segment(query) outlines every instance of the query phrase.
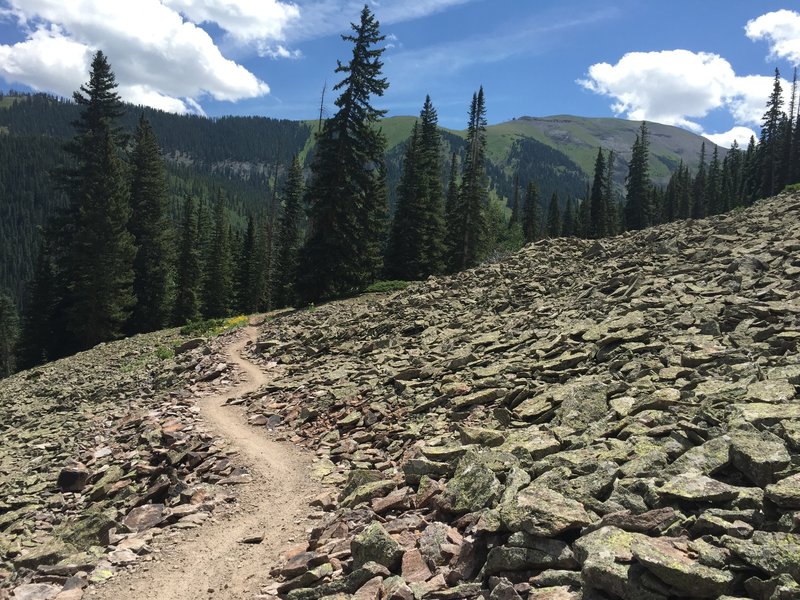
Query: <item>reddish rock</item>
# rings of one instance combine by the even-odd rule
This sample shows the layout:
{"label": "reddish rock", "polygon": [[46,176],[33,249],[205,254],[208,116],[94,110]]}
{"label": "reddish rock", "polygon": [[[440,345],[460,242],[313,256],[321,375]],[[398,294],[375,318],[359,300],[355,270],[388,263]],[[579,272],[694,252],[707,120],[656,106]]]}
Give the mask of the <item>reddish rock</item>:
{"label": "reddish rock", "polygon": [[433,574],[427,563],[419,550],[415,549],[407,552],[403,555],[402,562],[401,573],[404,579],[410,583],[418,583],[426,581],[431,578]]}

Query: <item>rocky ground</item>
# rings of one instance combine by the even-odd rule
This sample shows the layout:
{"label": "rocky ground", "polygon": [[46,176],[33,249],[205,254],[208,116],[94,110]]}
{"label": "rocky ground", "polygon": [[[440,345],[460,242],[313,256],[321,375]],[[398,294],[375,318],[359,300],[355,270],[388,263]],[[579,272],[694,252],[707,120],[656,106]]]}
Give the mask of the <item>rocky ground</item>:
{"label": "rocky ground", "polygon": [[153,540],[164,533],[196,528],[234,500],[233,486],[250,480],[225,445],[202,428],[196,404],[197,397],[230,386],[235,376],[220,353],[230,336],[213,339],[189,338],[171,330],[116,342],[0,381],[0,531],[0,598],[80,600],[87,585],[102,582],[140,562],[154,560]]}
{"label": "rocky ground", "polygon": [[[305,599],[533,599],[800,598],[800,195],[786,195],[722,217],[673,224],[600,242],[564,240],[541,241],[508,258],[450,278],[433,278],[390,296],[365,296],[269,319],[247,355],[262,373],[244,361],[231,365],[230,348],[244,346],[241,332],[204,341],[165,331],[112,344],[0,381],[0,600],[80,600],[84,594],[117,600],[159,596],[155,590],[171,589],[169,598],[242,597]],[[230,515],[269,534],[281,506],[304,506],[310,486],[278,487],[268,443],[262,447],[258,436],[308,447],[317,457],[313,464],[291,457],[282,466],[308,464],[302,475],[336,491],[317,494],[307,517],[286,518],[286,544],[306,529],[308,538],[288,548],[259,585],[252,585],[250,555],[204,557],[176,563],[160,552],[160,540]],[[245,434],[229,415],[203,402],[212,398],[242,407],[255,435]],[[264,462],[253,476],[242,468],[242,457],[223,437],[247,437],[250,460]],[[193,569],[217,569],[203,577],[192,590]],[[235,511],[235,490],[253,488]],[[250,386],[238,383],[241,369],[250,369]],[[247,580],[228,587],[242,569]]]}
{"label": "rocky ground", "polygon": [[763,599],[800,598],[800,362],[800,195],[786,195],[721,217],[673,224],[598,242],[569,239],[537,242],[507,259],[449,278],[433,278],[387,298],[363,298],[302,311],[268,322],[250,357],[271,373],[271,382],[244,399],[252,425],[274,428],[318,453],[318,474],[340,491],[314,499],[328,513],[303,546],[287,552],[272,574],[280,579],[269,592],[295,600],[326,598],[389,599],[628,599],[745,597]]}

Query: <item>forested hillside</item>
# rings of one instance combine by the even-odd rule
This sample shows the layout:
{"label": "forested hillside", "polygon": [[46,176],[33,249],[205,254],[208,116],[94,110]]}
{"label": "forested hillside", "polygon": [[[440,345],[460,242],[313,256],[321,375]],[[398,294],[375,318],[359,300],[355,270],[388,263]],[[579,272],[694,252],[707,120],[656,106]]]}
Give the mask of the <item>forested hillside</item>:
{"label": "forested hillside", "polygon": [[[119,124],[131,134],[142,113],[151,124],[167,161],[170,202],[173,218],[178,217],[183,196],[188,193],[206,203],[217,187],[223,189],[228,200],[229,217],[235,230],[244,232],[248,215],[263,212],[274,197],[276,172],[280,187],[293,155],[299,152],[304,166],[311,163],[316,122],[280,120],[257,117],[227,117],[212,119],[191,115],[178,115],[143,107],[128,106]],[[51,173],[65,158],[62,147],[72,134],[72,123],[78,118],[79,108],[73,102],[42,94],[14,94],[0,96],[0,217],[0,289],[7,289],[19,304],[23,300],[23,287],[32,274],[39,238],[38,228],[65,200],[54,184]],[[548,200],[557,190],[564,209],[568,198],[583,197],[598,144],[619,150],[614,180],[620,193],[627,170],[626,155],[631,143],[630,134],[639,125],[618,119],[581,119],[569,116],[538,119],[525,118],[487,128],[487,172],[493,195],[510,207],[513,198],[515,178],[539,183],[540,197]],[[676,168],[682,155],[687,166],[696,167],[702,139],[678,128],[654,125],[660,129],[650,160],[655,173],[663,178]],[[396,117],[382,120],[381,125],[387,136],[386,173],[390,207],[395,207],[405,148],[414,118]],[[465,132],[441,130],[444,173],[448,173],[452,154],[463,154]],[[569,119],[570,128],[563,128],[564,119]]]}

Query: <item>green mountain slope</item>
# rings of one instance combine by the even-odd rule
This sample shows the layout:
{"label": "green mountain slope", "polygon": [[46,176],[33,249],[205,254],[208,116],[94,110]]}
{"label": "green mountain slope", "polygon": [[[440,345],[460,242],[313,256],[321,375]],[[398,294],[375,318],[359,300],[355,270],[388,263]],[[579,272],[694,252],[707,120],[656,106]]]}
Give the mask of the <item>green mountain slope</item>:
{"label": "green mountain slope", "polygon": [[[169,163],[171,189],[176,213],[180,198],[187,192],[203,197],[218,186],[228,193],[233,226],[241,227],[247,214],[262,211],[271,200],[274,174],[277,166],[279,182],[294,153],[308,166],[313,153],[317,120],[293,121],[253,117],[227,117],[212,119],[168,113],[131,105],[121,125],[132,132],[141,112],[150,120]],[[62,144],[73,135],[72,123],[79,112],[74,103],[42,94],[0,96],[0,156],[7,157],[0,165],[0,277],[0,289],[7,288],[19,299],[24,282],[30,275],[39,237],[38,227],[64,200],[56,190],[49,172],[63,159]],[[640,123],[620,119],[561,116],[540,118],[524,117],[488,127],[488,173],[493,195],[508,200],[513,194],[514,178],[518,174],[523,187],[530,180],[538,181],[544,202],[557,190],[561,199],[581,197],[591,176],[598,147],[615,150],[617,157],[615,178],[621,194],[631,147]],[[651,172],[655,183],[664,184],[681,159],[693,169],[697,166],[702,138],[679,128],[651,123]],[[386,119],[380,124],[387,141],[387,161],[390,202],[394,202],[396,185],[401,172],[405,144],[416,118],[401,116]],[[449,170],[451,155],[463,153],[465,131],[443,129],[443,178]]]}

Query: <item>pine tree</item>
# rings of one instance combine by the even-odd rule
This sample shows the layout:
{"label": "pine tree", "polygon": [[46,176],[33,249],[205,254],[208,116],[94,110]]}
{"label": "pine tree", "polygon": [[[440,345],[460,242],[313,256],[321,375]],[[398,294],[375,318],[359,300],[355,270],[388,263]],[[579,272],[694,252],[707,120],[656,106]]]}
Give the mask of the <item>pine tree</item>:
{"label": "pine tree", "polygon": [[213,207],[213,212],[211,236],[208,248],[209,252],[205,261],[204,287],[203,294],[203,313],[206,318],[220,318],[228,315],[230,311],[232,302],[231,259],[231,252],[228,223],[225,210],[226,201],[222,190],[218,190]]}
{"label": "pine tree", "polygon": [[625,223],[628,230],[636,230],[644,228],[651,224],[650,187],[648,158],[649,160],[649,134],[645,122],[642,122],[640,130],[635,139],[632,149],[632,155],[626,185]]}
{"label": "pine tree", "polygon": [[173,237],[169,214],[165,168],[158,143],[149,123],[142,114],[137,128],[132,158],[131,201],[131,217],[128,229],[134,238],[136,253],[133,265],[134,271],[133,289],[137,302],[134,308],[129,329],[134,332],[152,331],[163,328],[169,321],[173,288]]}
{"label": "pine tree", "polygon": [[760,176],[759,151],[754,136],[751,136],[742,161],[742,175],[743,179],[742,188],[742,205],[749,206],[757,199],[760,186]]}
{"label": "pine tree", "polygon": [[546,236],[552,238],[560,237],[562,232],[562,220],[557,191],[551,197],[548,209],[548,214],[546,226]]}
{"label": "pine tree", "polygon": [[183,221],[180,236],[180,246],[177,267],[177,290],[173,315],[173,323],[179,325],[200,319],[201,312],[202,267],[201,263],[200,238],[198,228],[198,211],[193,197],[187,194],[184,203],[184,210]]}
{"label": "pine tree", "polygon": [[779,71],[776,67],[772,94],[767,102],[767,110],[763,116],[759,149],[761,155],[760,176],[760,197],[764,198],[773,196],[780,191],[779,187],[780,183],[779,179],[781,154],[780,134],[782,117],[786,117],[781,110],[783,104],[781,80]]}
{"label": "pine tree", "polygon": [[64,185],[70,199],[71,241],[65,271],[68,300],[66,309],[67,329],[72,335],[77,349],[84,349],[120,336],[135,301],[133,290],[133,264],[135,249],[132,236],[127,229],[130,210],[124,167],[119,157],[121,136],[114,122],[122,113],[114,75],[103,53],[98,50],[92,62],[89,83],[74,94],[74,99],[81,108],[80,118],[75,122],[76,136],[67,149],[75,161],[75,167],[65,173]]}
{"label": "pine tree", "polygon": [[541,235],[541,212],[538,185],[534,182],[529,182],[527,188],[522,223],[523,235],[525,243],[530,243],[539,239]]}
{"label": "pine tree", "polygon": [[459,206],[458,199],[459,193],[458,170],[458,156],[456,152],[452,152],[447,190],[445,200],[445,215],[446,231],[445,244],[446,259],[449,265],[450,259],[455,251],[455,247],[458,242],[455,233],[457,229],[459,220]]}
{"label": "pine tree", "polygon": [[257,235],[255,218],[250,213],[247,220],[247,227],[244,235],[241,239],[239,244],[233,244],[239,248],[236,264],[236,301],[237,311],[243,314],[251,314],[257,311],[260,297],[253,284],[258,277],[258,271],[261,265],[256,256],[257,248]]}
{"label": "pine tree", "polygon": [[449,232],[451,253],[449,262],[451,271],[457,271],[469,268],[477,264],[485,248],[487,237],[487,227],[486,211],[488,203],[488,186],[486,172],[486,112],[483,86],[473,97],[470,110],[466,154],[457,210]]}
{"label": "pine tree", "polygon": [[614,184],[613,180],[615,160],[615,154],[613,150],[610,150],[606,162],[606,171],[603,186],[603,210],[605,214],[604,223],[605,228],[604,233],[605,236],[615,235],[618,229],[617,224],[617,203],[614,198]]}
{"label": "pine tree", "polygon": [[606,169],[605,158],[603,154],[602,149],[598,149],[594,170],[594,176],[589,200],[590,206],[590,228],[589,233],[591,238],[601,238],[607,236],[607,217],[605,203],[604,191],[606,175]]}
{"label": "pine tree", "polygon": [[561,235],[564,237],[572,237],[576,235],[576,215],[575,206],[571,197],[568,197],[562,219]]}
{"label": "pine tree", "polygon": [[706,146],[704,141],[701,146],[698,171],[694,179],[693,186],[691,216],[696,219],[704,218],[708,213],[708,208],[706,204],[707,173],[706,158]]}
{"label": "pine tree", "polygon": [[292,163],[283,193],[283,208],[278,222],[274,264],[274,273],[272,287],[275,306],[281,307],[293,304],[296,300],[295,293],[295,287],[301,242],[301,228],[303,188],[303,179],[302,170],[298,157],[295,156]]}
{"label": "pine tree", "polygon": [[426,216],[421,190],[420,156],[421,148],[418,122],[415,122],[405,150],[402,175],[398,187],[398,199],[390,230],[385,265],[387,275],[390,279],[415,280],[422,278],[423,229]]}
{"label": "pine tree", "polygon": [[721,194],[721,179],[722,175],[718,152],[718,148],[715,144],[712,154],[712,158],[709,167],[704,200],[705,205],[708,209],[708,214],[718,214],[723,212],[723,206]]}
{"label": "pine tree", "polygon": [[420,140],[418,160],[418,168],[421,179],[419,187],[424,216],[422,231],[422,250],[420,256],[420,276],[425,277],[432,274],[442,273],[445,269],[446,247],[446,224],[444,191],[442,184],[441,139],[438,126],[438,116],[430,97],[427,95],[420,116]]}
{"label": "pine tree", "polygon": [[337,113],[325,123],[318,140],[307,197],[309,202],[309,235],[302,251],[297,288],[302,303],[351,293],[361,289],[375,278],[381,269],[387,205],[386,198],[384,155],[386,140],[376,124],[386,111],[374,109],[370,102],[372,96],[382,96],[389,84],[381,75],[382,67],[381,56],[385,49],[375,47],[386,38],[379,33],[379,23],[365,5],[359,24],[352,24],[354,34],[342,37],[353,44],[352,58],[346,66],[339,61],[336,73],[345,73],[345,78],[334,87],[342,93],[336,101]]}
{"label": "pine tree", "polygon": [[17,341],[19,333],[19,320],[15,304],[11,298],[7,293],[0,293],[0,379],[8,376],[15,372],[16,368],[16,355]]}
{"label": "pine tree", "polygon": [[58,323],[57,308],[59,304],[58,285],[54,262],[46,240],[48,236],[44,236],[39,251],[33,278],[26,287],[25,304],[22,321],[23,326],[17,349],[17,361],[19,369],[29,369],[59,355],[61,350],[58,345],[60,340],[55,334],[54,325]]}

